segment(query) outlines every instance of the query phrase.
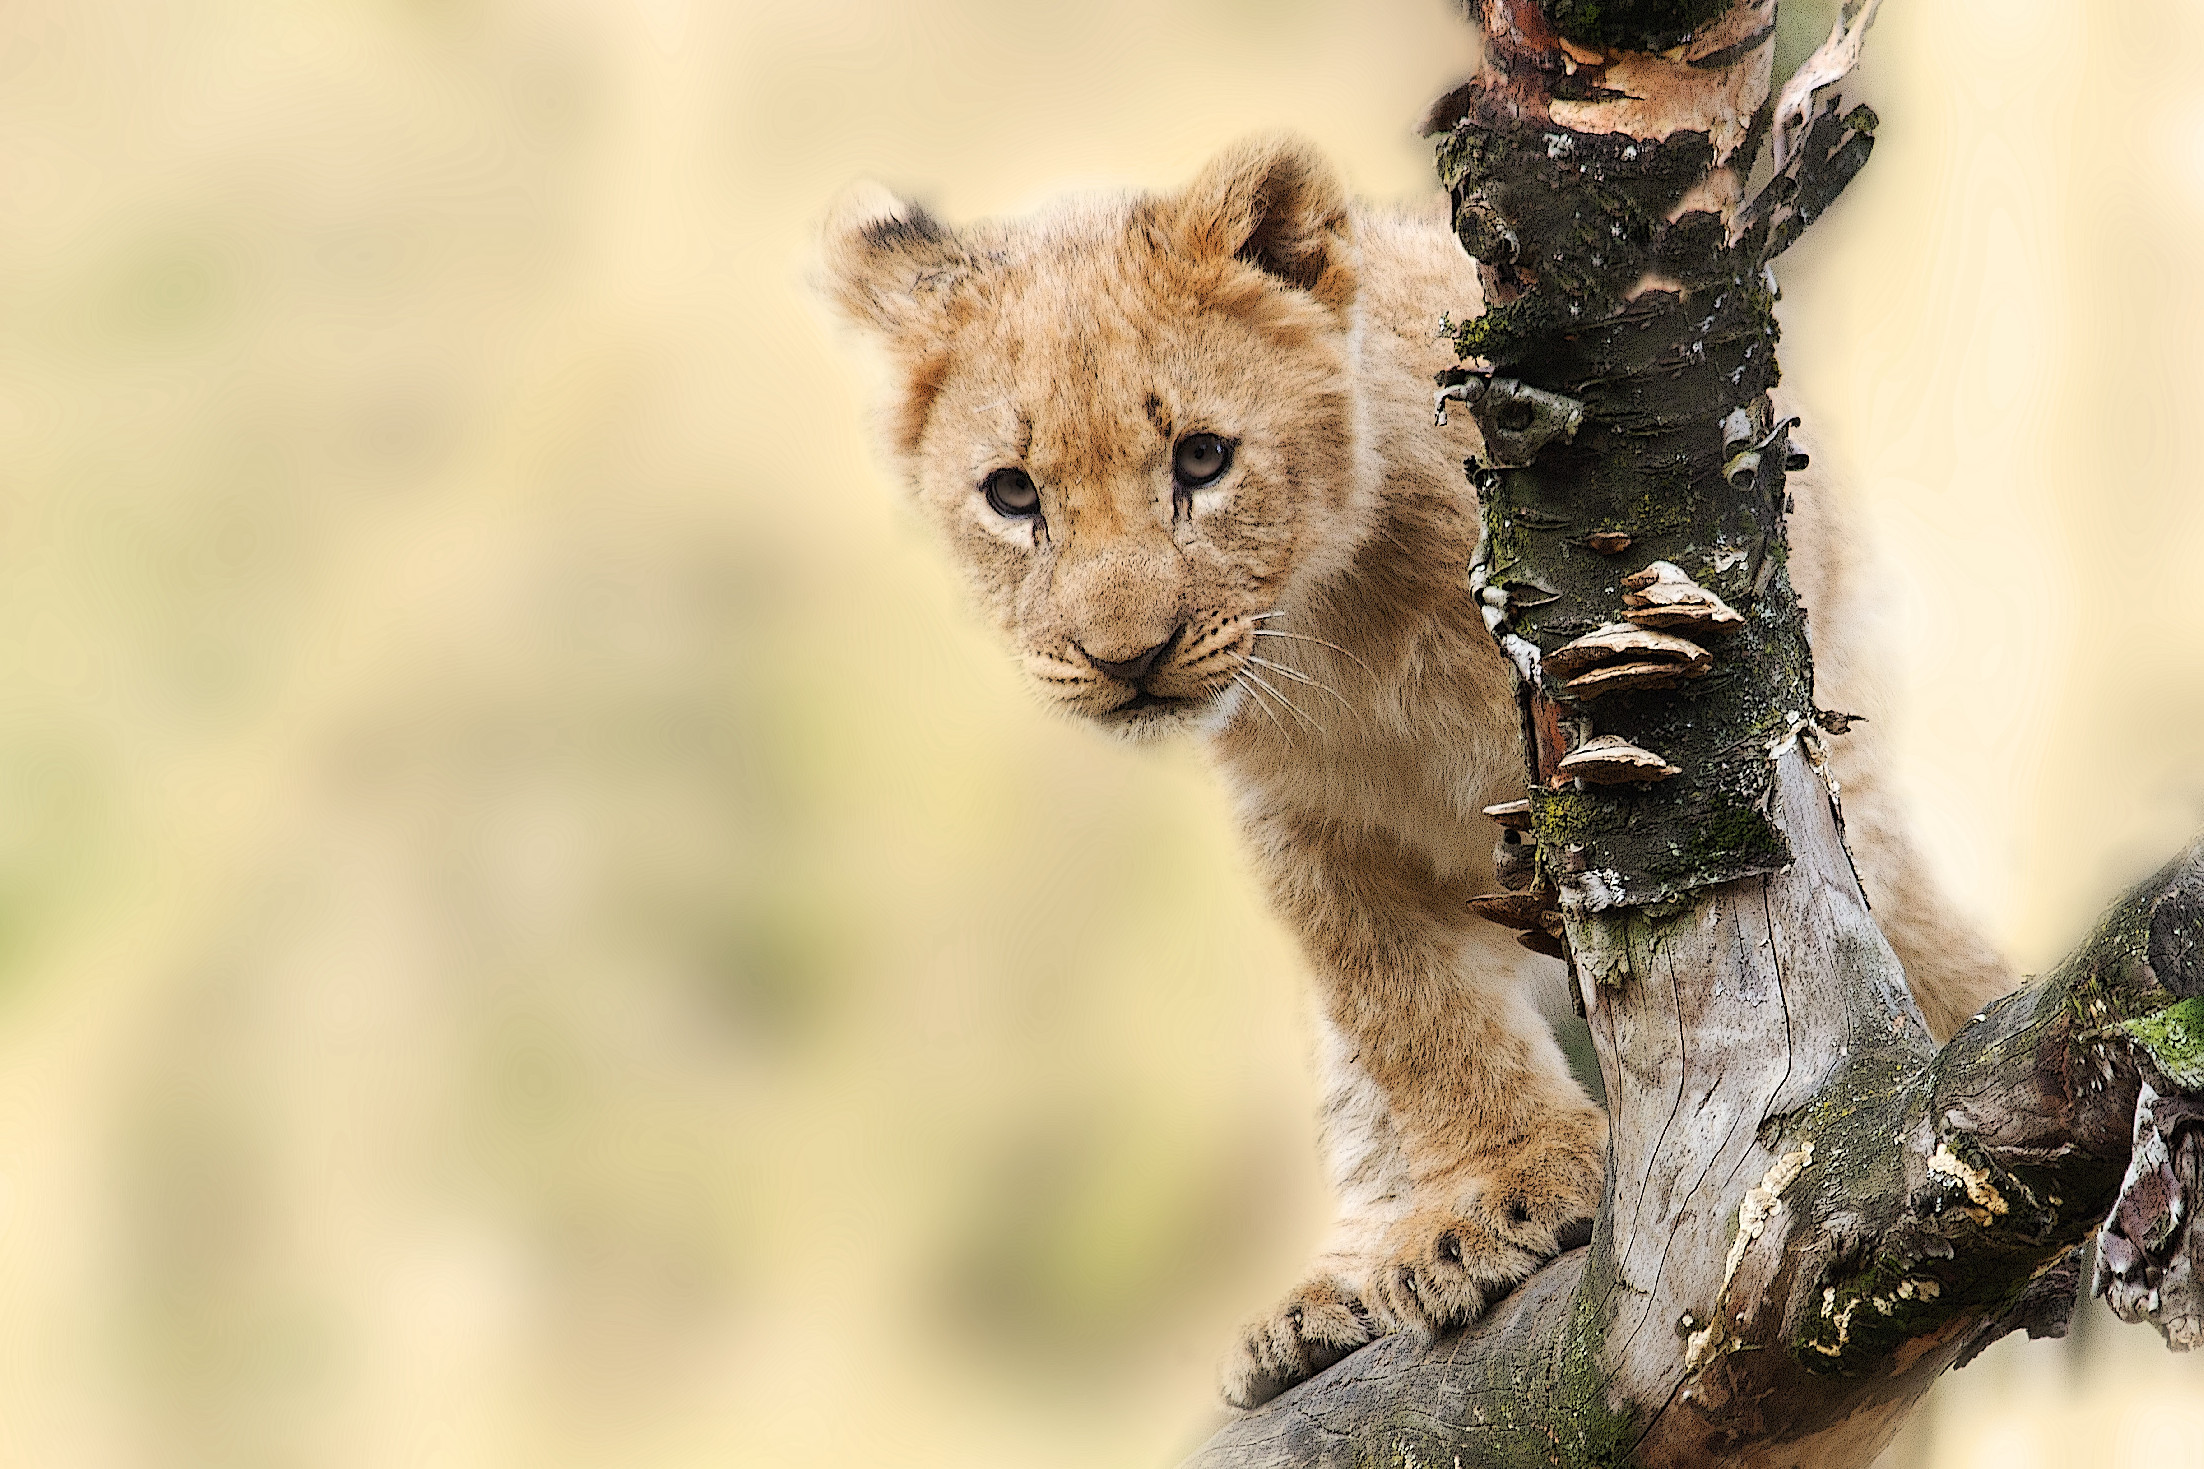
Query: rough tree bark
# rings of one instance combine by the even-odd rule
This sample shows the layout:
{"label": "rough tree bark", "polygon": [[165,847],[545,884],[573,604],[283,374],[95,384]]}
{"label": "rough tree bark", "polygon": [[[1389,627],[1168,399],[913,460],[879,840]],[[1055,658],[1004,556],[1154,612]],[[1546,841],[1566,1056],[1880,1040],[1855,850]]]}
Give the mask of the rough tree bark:
{"label": "rough tree bark", "polygon": [[2135,890],[2061,968],[1994,1006],[1936,1050],[1859,891],[1820,754],[1843,720],[1815,710],[1803,619],[1785,572],[1786,434],[1767,397],[1776,377],[1771,260],[1866,162],[1875,118],[1825,98],[1856,58],[1875,0],[1850,0],[1829,42],[1771,99],[1775,0],[1481,0],[1488,64],[1432,114],[1459,234],[1484,267],[1488,310],[1456,328],[1464,366],[1442,380],[1441,406],[1476,413],[1488,449],[1473,471],[1485,508],[1485,542],[1469,588],[1519,672],[1531,796],[1503,817],[1535,843],[1538,885],[1490,909],[1566,946],[1598,1051],[1614,1122],[1609,1187],[1591,1245],[1553,1262],[1472,1329],[1434,1343],[1387,1337],[1215,1436],[1193,1465],[1867,1464],[1939,1374],[2009,1331],[2063,1332],[2087,1238],[2104,1227],[2098,1289],[2184,1347],[2204,1333],[2204,1288],[2190,1276],[2190,1199],[2204,1168],[2204,841]]}

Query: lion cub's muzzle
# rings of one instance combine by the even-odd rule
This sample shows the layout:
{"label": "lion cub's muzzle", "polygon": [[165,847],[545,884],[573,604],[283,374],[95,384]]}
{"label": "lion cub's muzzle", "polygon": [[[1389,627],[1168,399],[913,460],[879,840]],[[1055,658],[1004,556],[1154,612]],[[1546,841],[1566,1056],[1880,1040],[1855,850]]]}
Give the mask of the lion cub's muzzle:
{"label": "lion cub's muzzle", "polygon": [[1100,657],[1094,652],[1075,643],[1078,650],[1094,668],[1110,677],[1129,684],[1145,693],[1144,683],[1154,669],[1177,645],[1186,632],[1183,622],[1164,640],[1130,657],[1119,660]]}
{"label": "lion cub's muzzle", "polygon": [[1093,648],[1069,639],[1060,653],[1028,653],[1025,667],[1059,702],[1116,730],[1131,733],[1161,732],[1168,726],[1205,716],[1228,691],[1252,643],[1251,624],[1244,619],[1214,617],[1180,623],[1166,637],[1147,646]]}
{"label": "lion cub's muzzle", "polygon": [[1124,700],[1104,712],[1102,717],[1113,720],[1130,718],[1152,710],[1165,711],[1182,710],[1190,705],[1206,702],[1206,690],[1193,696],[1160,692],[1151,686],[1151,681],[1177,683],[1157,676],[1171,672],[1171,657],[1185,637],[1186,626],[1182,623],[1163,641],[1123,659],[1104,658],[1075,642],[1074,646],[1095,670],[1132,690]]}

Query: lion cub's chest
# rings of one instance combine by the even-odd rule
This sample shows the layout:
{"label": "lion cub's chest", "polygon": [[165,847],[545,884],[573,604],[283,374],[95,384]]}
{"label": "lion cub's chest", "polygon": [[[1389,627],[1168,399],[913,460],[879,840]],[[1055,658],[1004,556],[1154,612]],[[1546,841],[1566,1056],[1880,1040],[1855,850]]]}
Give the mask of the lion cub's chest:
{"label": "lion cub's chest", "polygon": [[1244,706],[1216,742],[1216,752],[1253,826],[1313,835],[1383,853],[1421,879],[1468,895],[1492,890],[1495,829],[1481,808],[1520,794],[1523,777],[1505,671],[1462,628],[1427,629],[1410,673],[1398,677],[1382,662],[1377,673],[1346,676],[1338,662],[1318,671],[1335,676],[1339,700],[1320,695],[1301,701],[1322,724],[1268,719],[1260,709]]}

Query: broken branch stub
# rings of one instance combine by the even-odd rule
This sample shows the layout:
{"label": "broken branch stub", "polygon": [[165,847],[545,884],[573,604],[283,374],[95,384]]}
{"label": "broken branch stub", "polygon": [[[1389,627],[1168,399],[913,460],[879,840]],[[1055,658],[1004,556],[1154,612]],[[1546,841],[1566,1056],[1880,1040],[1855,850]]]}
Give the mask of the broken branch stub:
{"label": "broken branch stub", "polygon": [[2128,1168],[2113,1204],[2101,1227],[2092,1288],[2122,1320],[2154,1324],[2172,1349],[2188,1351],[2204,1340],[2204,1274],[2198,1273],[2198,1210],[2204,1203],[2204,1106],[2189,1096],[2162,1097],[2145,1082],[2138,1095]]}

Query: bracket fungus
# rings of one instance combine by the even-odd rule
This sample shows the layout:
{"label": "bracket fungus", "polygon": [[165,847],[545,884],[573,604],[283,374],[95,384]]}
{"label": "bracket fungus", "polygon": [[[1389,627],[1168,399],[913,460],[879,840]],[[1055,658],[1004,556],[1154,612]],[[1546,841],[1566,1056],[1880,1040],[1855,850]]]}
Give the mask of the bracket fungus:
{"label": "bracket fungus", "polygon": [[1625,610],[1622,615],[1629,622],[1642,627],[1705,633],[1730,631],[1742,626],[1745,619],[1712,591],[1699,584],[1673,563],[1657,560],[1644,569],[1623,578]]}
{"label": "bracket fungus", "polygon": [[1670,688],[1685,680],[1702,676],[1712,667],[1712,655],[1697,644],[1671,634],[1626,623],[1608,623],[1545,655],[1545,670],[1564,680],[1564,692],[1583,701],[1621,690]]}
{"label": "bracket fungus", "polygon": [[1470,911],[1491,922],[1517,931],[1517,942],[1526,949],[1556,957],[1567,957],[1562,941],[1564,922],[1558,907],[1557,895],[1549,886],[1528,891],[1481,895],[1466,900]]}
{"label": "bracket fungus", "polygon": [[1561,758],[1556,767],[1561,777],[1583,781],[1590,785],[1604,785],[1657,782],[1679,774],[1681,769],[1653,752],[1639,747],[1617,735],[1601,735]]}
{"label": "bracket fungus", "polygon": [[1482,814],[1506,829],[1518,831],[1529,830],[1531,823],[1531,804],[1527,798],[1482,807]]}
{"label": "bracket fungus", "polygon": [[1556,932],[1550,932],[1543,928],[1519,931],[1516,935],[1516,943],[1527,950],[1559,959],[1568,959],[1568,951],[1559,931],[1561,921],[1556,913]]}
{"label": "bracket fungus", "polygon": [[1541,929],[1550,921],[1558,926],[1560,920],[1556,896],[1551,888],[1517,892],[1477,895],[1466,900],[1470,911],[1487,920],[1517,930]]}

